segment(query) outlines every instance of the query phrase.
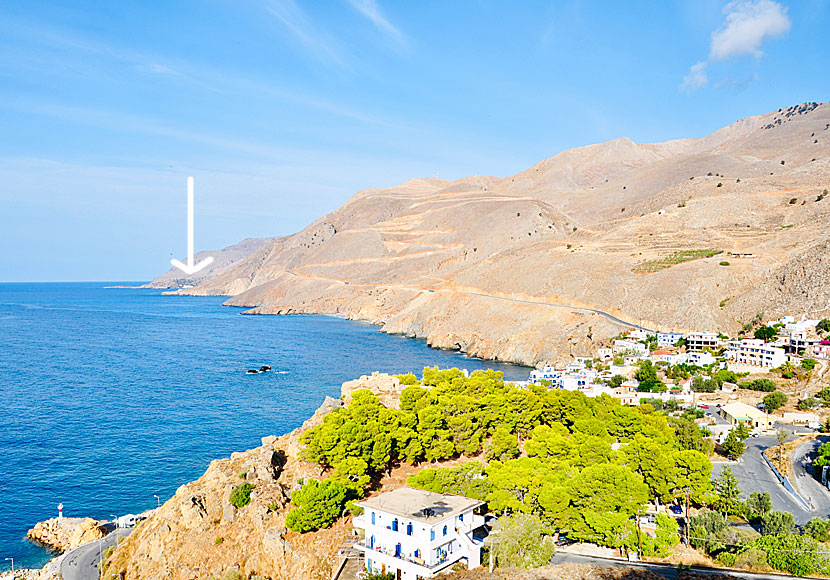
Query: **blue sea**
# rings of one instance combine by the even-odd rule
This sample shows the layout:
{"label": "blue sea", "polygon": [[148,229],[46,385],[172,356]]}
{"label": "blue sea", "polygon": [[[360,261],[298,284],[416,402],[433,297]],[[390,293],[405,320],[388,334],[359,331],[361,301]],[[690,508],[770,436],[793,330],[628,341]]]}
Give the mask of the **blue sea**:
{"label": "blue sea", "polygon": [[[283,434],[299,426],[328,395],[338,397],[341,383],[373,371],[419,374],[424,366],[503,370],[507,379],[527,379],[528,368],[465,358],[461,353],[431,349],[423,341],[382,334],[374,326],[327,316],[242,316],[240,309],[221,306],[224,299],[166,296],[155,290],[104,288],[115,283],[47,283],[39,284],[0,284],[0,558],[14,557],[16,566],[37,567],[51,556],[25,540],[25,531],[37,522],[57,515],[57,503],[64,503],[64,515],[103,518],[149,509],[173,495],[179,486],[200,477],[211,460],[260,445],[261,436]],[[246,370],[268,364],[273,372],[247,376]]]}

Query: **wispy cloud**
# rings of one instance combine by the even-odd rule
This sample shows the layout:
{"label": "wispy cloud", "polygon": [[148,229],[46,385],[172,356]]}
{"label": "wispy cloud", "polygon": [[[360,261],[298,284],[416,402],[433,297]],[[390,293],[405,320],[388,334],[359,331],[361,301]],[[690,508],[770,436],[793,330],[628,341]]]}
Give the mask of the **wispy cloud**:
{"label": "wispy cloud", "polygon": [[706,70],[707,64],[705,61],[701,61],[692,66],[688,74],[684,78],[681,87],[684,90],[689,91],[693,91],[703,87],[708,83],[708,78]]}
{"label": "wispy cloud", "polygon": [[272,0],[266,7],[267,11],[277,18],[285,27],[289,29],[307,52],[316,59],[322,62],[342,68],[349,68],[342,56],[342,50],[337,47],[336,43],[326,32],[315,25],[301,8],[292,0]]}
{"label": "wispy cloud", "polygon": [[[788,8],[773,0],[734,0],[723,7],[724,21],[721,27],[712,33],[708,60],[699,62],[692,66],[681,84],[681,90],[694,91],[707,85],[709,81],[706,70],[709,63],[723,61],[740,57],[749,56],[760,58],[763,54],[761,47],[766,40],[786,35],[792,26],[788,13]],[[744,84],[752,81],[754,77],[750,77]],[[715,86],[723,86],[719,83]]]}
{"label": "wispy cloud", "polygon": [[126,114],[111,111],[69,106],[46,102],[28,101],[24,102],[20,101],[10,102],[0,100],[2,107],[7,110],[14,110],[63,120],[125,133],[142,134],[198,144],[219,150],[232,151],[253,157],[271,160],[293,159],[300,153],[311,154],[312,152],[299,149],[283,148],[261,143],[230,138],[225,136],[217,136],[172,126],[153,118]]}
{"label": "wispy cloud", "polygon": [[156,63],[150,63],[148,64],[142,64],[136,65],[137,70],[148,73],[167,76],[185,76],[168,66]]}
{"label": "wispy cloud", "polygon": [[406,38],[382,13],[376,1],[377,0],[347,0],[351,6],[365,17],[380,31],[397,45],[401,48],[405,48],[407,44]]}

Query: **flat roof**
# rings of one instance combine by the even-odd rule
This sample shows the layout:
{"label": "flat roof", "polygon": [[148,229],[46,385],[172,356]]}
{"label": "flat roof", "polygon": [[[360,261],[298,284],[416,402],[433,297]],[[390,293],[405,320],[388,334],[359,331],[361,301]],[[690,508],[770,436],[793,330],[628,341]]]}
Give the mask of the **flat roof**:
{"label": "flat roof", "polygon": [[766,413],[750,405],[740,402],[734,402],[723,405],[722,408],[725,412],[736,419],[749,418],[766,418],[768,417]]}
{"label": "flat roof", "polygon": [[381,511],[421,522],[433,524],[459,514],[483,504],[484,502],[462,496],[447,494],[441,494],[407,487],[403,487],[354,503],[366,509]]}

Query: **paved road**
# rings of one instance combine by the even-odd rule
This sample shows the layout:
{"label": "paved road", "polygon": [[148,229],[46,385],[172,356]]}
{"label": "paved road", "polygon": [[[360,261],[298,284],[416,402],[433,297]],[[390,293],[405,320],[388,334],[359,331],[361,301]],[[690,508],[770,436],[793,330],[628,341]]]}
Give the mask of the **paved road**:
{"label": "paved road", "polygon": [[[552,558],[550,563],[554,565],[563,564],[585,564],[621,568],[647,570],[669,580],[677,580],[678,570],[675,565],[643,562],[628,562],[624,560],[586,556],[561,552],[557,552]],[[749,580],[777,580],[786,578],[791,580],[792,576],[781,574],[761,574],[698,566],[692,566],[690,571],[703,575],[724,575]]]}
{"label": "paved road", "polygon": [[85,544],[65,554],[61,562],[60,570],[63,580],[97,580],[99,576],[98,564],[100,560],[100,553],[110,547],[115,545],[119,537],[127,536],[133,530],[121,528],[114,531],[100,540]]}
{"label": "paved road", "polygon": [[747,449],[742,458],[737,462],[724,463],[719,461],[713,464],[713,478],[717,478],[726,466],[730,467],[737,478],[742,492],[742,497],[747,498],[752,491],[769,492],[774,509],[792,513],[797,524],[802,525],[815,516],[827,517],[830,512],[808,511],[791,495],[784,488],[761,457],[761,453],[764,449],[777,445],[776,436],[763,436],[755,438],[750,438],[746,441]]}
{"label": "paved road", "polygon": [[817,456],[817,448],[827,440],[822,438],[807,441],[795,450],[791,455],[792,471],[794,475],[793,482],[796,488],[815,509],[815,515],[825,516],[830,513],[830,491],[820,483],[821,472],[813,467],[812,462]]}

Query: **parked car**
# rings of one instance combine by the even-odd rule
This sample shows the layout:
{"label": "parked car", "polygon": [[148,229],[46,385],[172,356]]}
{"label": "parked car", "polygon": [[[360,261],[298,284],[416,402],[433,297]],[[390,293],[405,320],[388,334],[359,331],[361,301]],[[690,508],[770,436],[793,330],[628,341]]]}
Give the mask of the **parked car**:
{"label": "parked car", "polygon": [[682,507],[678,505],[671,505],[670,508],[671,512],[676,515],[682,515],[683,511]]}
{"label": "parked car", "polygon": [[706,404],[701,404],[700,407],[702,409],[709,409],[709,406]]}

